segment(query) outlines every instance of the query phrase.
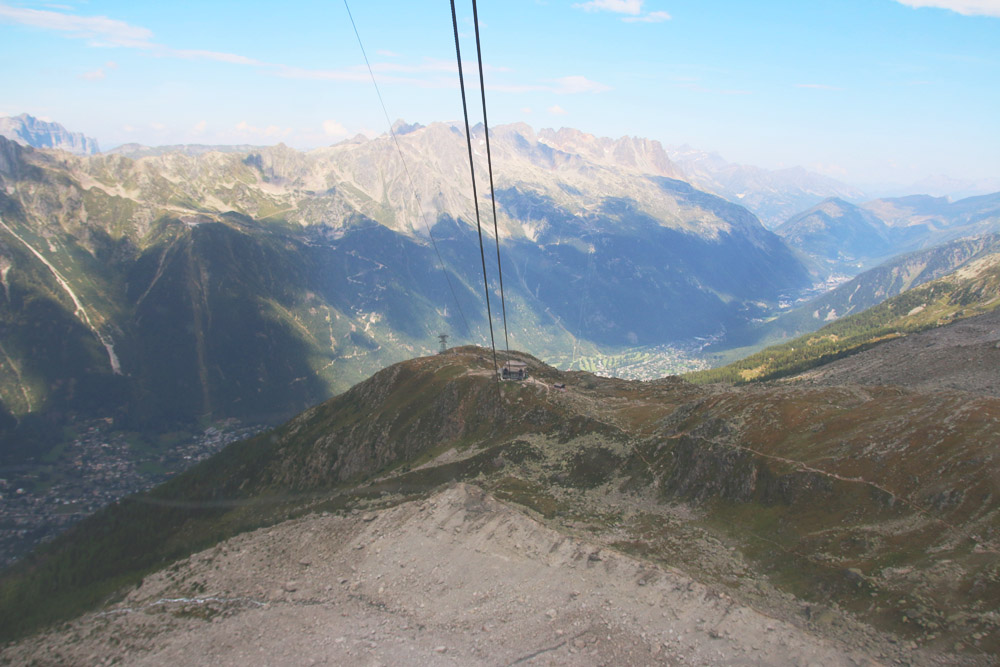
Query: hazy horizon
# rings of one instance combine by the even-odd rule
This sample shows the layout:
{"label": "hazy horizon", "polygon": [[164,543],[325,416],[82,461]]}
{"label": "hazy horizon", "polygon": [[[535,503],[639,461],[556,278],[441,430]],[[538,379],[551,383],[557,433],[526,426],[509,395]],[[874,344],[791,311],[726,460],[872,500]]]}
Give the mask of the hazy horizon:
{"label": "hazy horizon", "polygon": [[[549,3],[526,1],[479,6],[490,125],[524,121],[536,129],[570,127],[600,136],[640,136],[717,153],[730,162],[773,169],[800,166],[867,190],[942,178],[995,183],[999,177],[1000,131],[994,118],[1000,102],[1000,1],[985,0],[885,0],[817,6],[791,2],[746,3],[661,0],[601,0]],[[223,2],[162,6],[96,0],[55,5],[40,2],[0,3],[0,34],[9,56],[0,68],[5,93],[0,116],[28,113],[96,138],[105,150],[121,144],[285,144],[302,150],[332,144],[360,133],[376,137],[388,129],[344,5],[305,3],[295,7]],[[415,6],[395,1],[350,6],[391,118],[424,124],[461,118],[449,4]],[[470,6],[458,3],[467,86],[478,86]],[[482,120],[477,99],[471,99],[472,123]]]}

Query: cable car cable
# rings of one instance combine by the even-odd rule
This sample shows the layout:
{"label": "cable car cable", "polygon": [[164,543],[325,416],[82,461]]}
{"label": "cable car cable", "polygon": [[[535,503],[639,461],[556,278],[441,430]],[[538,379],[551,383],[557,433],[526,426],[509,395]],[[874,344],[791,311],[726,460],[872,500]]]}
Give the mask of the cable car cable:
{"label": "cable car cable", "polygon": [[485,89],[477,8],[476,0],[472,0],[473,16],[473,23],[475,30],[476,44],[481,94],[488,169],[489,173],[490,190],[495,238],[498,270],[505,340],[505,348],[509,359],[510,351],[505,306],[505,302],[500,255],[498,225],[497,220],[494,183],[492,167]]}
{"label": "cable car cable", "polygon": [[387,123],[388,128],[401,162],[415,200],[418,204],[419,216],[423,223],[428,236],[431,242],[463,323],[471,340],[473,334],[462,309],[452,282],[435,239],[427,222],[419,196],[402,151],[396,134],[393,129],[389,115],[364,47],[360,35],[348,4],[348,0],[344,0],[345,6],[365,61]]}
{"label": "cable car cable", "polygon": [[481,255],[486,302],[490,333],[498,391],[500,386],[499,369],[497,359],[495,342],[489,298],[489,291],[483,243],[473,159],[473,155],[462,64],[456,11],[455,6],[455,0],[450,0],[456,51],[459,78],[465,125],[474,204]]}

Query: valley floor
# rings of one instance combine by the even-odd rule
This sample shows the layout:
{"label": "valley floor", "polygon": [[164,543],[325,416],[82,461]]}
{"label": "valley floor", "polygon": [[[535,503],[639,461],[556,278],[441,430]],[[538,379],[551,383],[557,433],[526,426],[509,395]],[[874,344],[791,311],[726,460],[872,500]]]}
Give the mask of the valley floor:
{"label": "valley floor", "polygon": [[253,435],[262,429],[258,426],[245,426],[234,420],[219,422],[200,433],[183,436],[179,441],[155,447],[135,435],[113,430],[103,419],[71,425],[78,435],[53,449],[41,460],[0,469],[0,554],[0,567],[5,567],[96,511],[128,495],[149,489],[216,453],[230,443]]}

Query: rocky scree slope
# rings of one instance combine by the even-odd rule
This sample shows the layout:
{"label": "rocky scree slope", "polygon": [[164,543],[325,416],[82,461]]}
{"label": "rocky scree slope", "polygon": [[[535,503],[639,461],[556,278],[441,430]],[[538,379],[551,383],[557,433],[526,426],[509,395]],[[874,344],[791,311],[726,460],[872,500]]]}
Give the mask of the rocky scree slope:
{"label": "rocky scree slope", "polygon": [[840,359],[793,377],[789,381],[829,385],[852,384],[900,385],[925,390],[960,390],[1000,397],[1000,308],[987,313],[959,320],[953,323],[888,341],[874,348]]}
{"label": "rocky scree slope", "polygon": [[[268,434],[238,444],[152,492],[126,500],[97,515],[5,574],[1,626],[14,633],[99,603],[115,589],[126,593],[144,575],[246,530],[308,516],[379,517],[409,501],[426,499],[453,482],[464,482],[560,533],[628,556],[658,572],[679,571],[725,598],[865,655],[930,664],[937,660],[984,665],[996,659],[998,630],[994,610],[1000,598],[1000,514],[995,444],[1000,438],[1000,398],[953,391],[917,391],[899,387],[696,386],[677,379],[641,383],[560,372],[528,356],[533,380],[496,386],[489,354],[478,348],[456,348],[446,354],[400,363]],[[218,604],[184,603],[175,613],[248,614],[255,605],[232,602],[200,578],[188,578],[183,563],[174,569],[177,587],[138,589],[147,601],[161,591],[221,600]],[[365,588],[373,604],[394,604],[390,587]],[[406,549],[387,528],[377,549]],[[193,623],[184,630],[199,638],[212,623]],[[71,641],[57,630],[52,641]]]}
{"label": "rocky scree slope", "polygon": [[[237,536],[151,576],[108,611],[88,614],[61,628],[7,649],[3,657],[11,661],[94,662],[145,664],[362,664],[596,664],[641,665],[692,663],[874,665],[866,652],[761,613],[675,570],[631,557],[581,536],[569,536],[470,485],[461,483],[382,511],[316,514]],[[868,637],[883,655],[904,655],[896,646]]]}

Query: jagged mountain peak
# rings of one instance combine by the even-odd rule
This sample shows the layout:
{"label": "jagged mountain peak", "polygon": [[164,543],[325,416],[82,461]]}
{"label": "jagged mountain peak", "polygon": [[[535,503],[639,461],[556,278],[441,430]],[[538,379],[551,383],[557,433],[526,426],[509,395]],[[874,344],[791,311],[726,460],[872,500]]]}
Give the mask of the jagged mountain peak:
{"label": "jagged mountain peak", "polygon": [[59,123],[51,122],[36,118],[26,113],[12,117],[0,118],[0,135],[19,143],[37,148],[48,148],[57,149],[80,155],[91,155],[99,152],[97,140],[86,136],[82,133],[69,131]]}
{"label": "jagged mountain peak", "polygon": [[[450,123],[435,123],[393,139],[389,135],[302,152],[280,145],[238,152],[177,150],[131,156],[121,153],[85,157],[7,146],[2,187],[5,220],[4,243],[14,250],[0,309],[17,362],[40,368],[34,376],[0,371],[0,396],[15,420],[45,405],[79,406],[83,395],[97,397],[80,410],[131,405],[130,412],[158,424],[209,414],[218,418],[282,414],[329,395],[387,363],[433,348],[437,332],[446,331],[471,343],[487,333],[481,290],[482,276],[464,133]],[[553,148],[524,126],[500,127],[494,149],[497,214],[508,309],[519,321],[513,332],[550,359],[572,364],[579,345],[661,345],[740,326],[808,279],[799,260],[746,209],[646,169],[640,157],[659,145],[635,139],[606,140],[588,154]],[[494,234],[485,167],[485,136],[474,136],[482,225],[488,237]],[[20,298],[19,286],[52,297],[52,313],[25,312],[33,301]],[[68,390],[84,378],[94,386],[112,380],[118,393]],[[55,332],[69,321],[74,335],[36,341],[35,327]],[[116,346],[121,376],[107,354],[99,354],[105,345]],[[69,343],[87,352],[70,364]],[[496,284],[495,263],[489,262],[487,281]],[[640,150],[616,158],[615,147]]]}
{"label": "jagged mountain peak", "polygon": [[545,129],[540,131],[538,135],[539,139],[552,146],[569,153],[576,153],[590,160],[604,164],[613,164],[649,174],[683,180],[685,175],[677,166],[673,164],[659,141],[640,137],[624,136],[617,139],[596,136],[576,129],[563,127],[558,130]]}
{"label": "jagged mountain peak", "polygon": [[402,119],[397,119],[391,126],[393,132],[398,136],[409,134],[416,131],[424,128],[425,126],[419,123],[408,123]]}

